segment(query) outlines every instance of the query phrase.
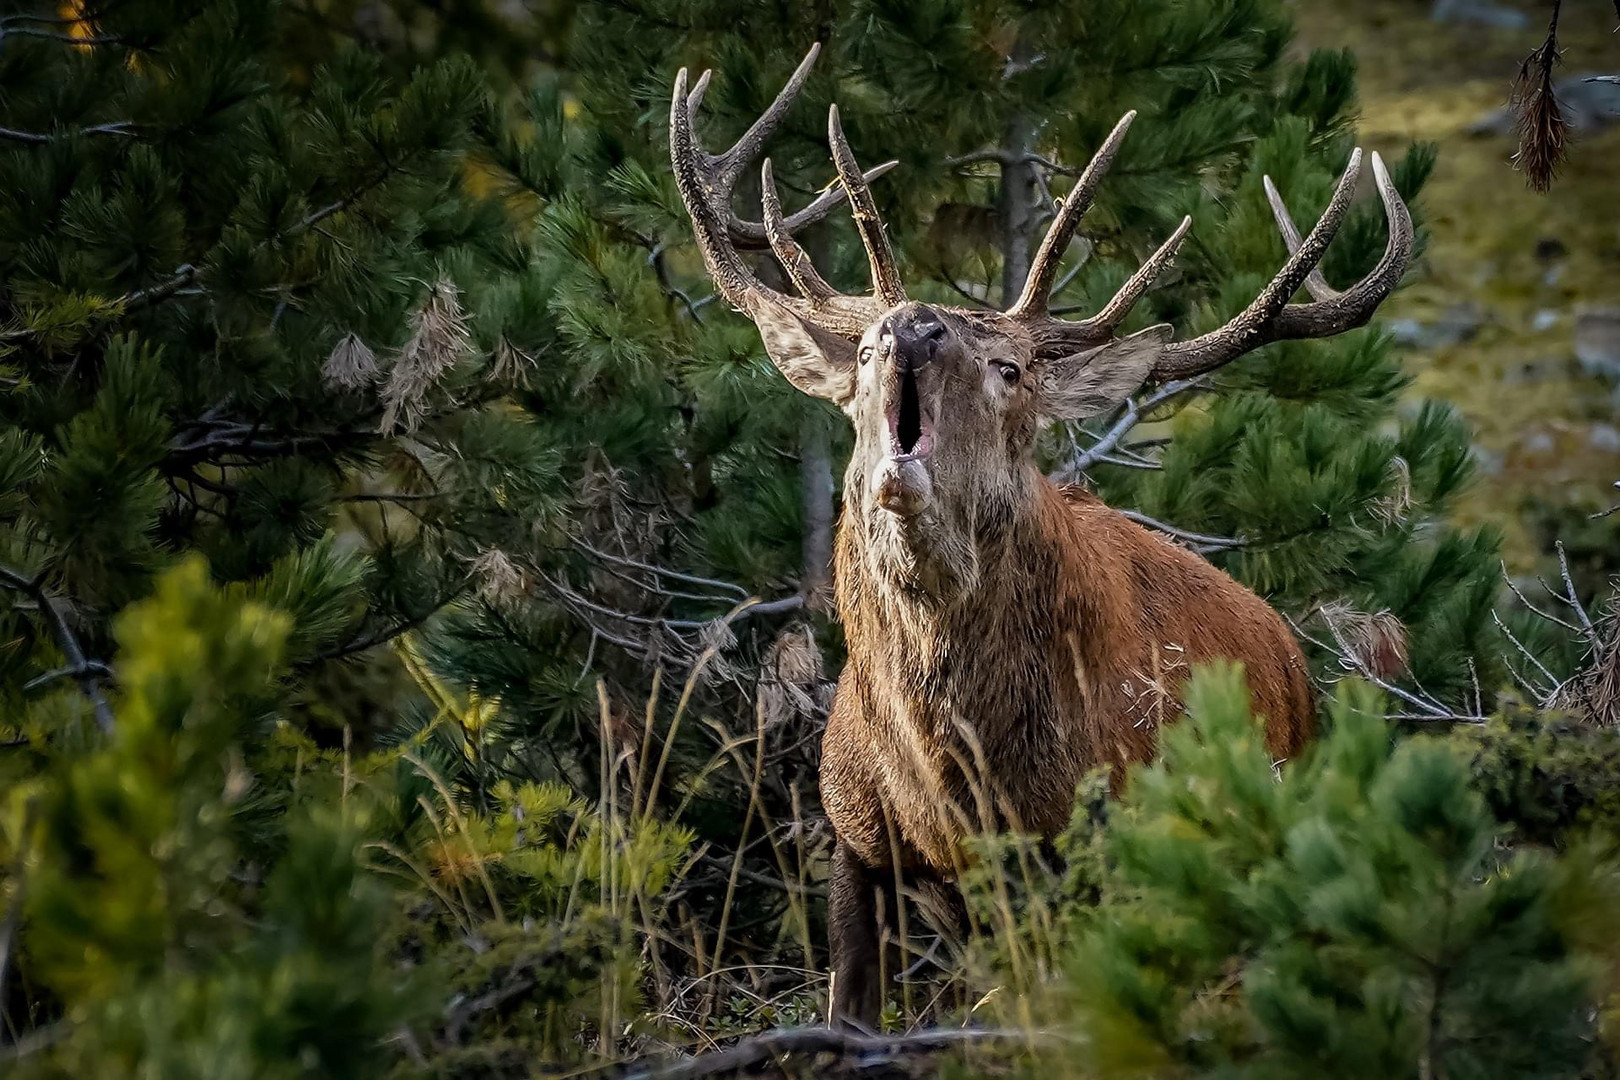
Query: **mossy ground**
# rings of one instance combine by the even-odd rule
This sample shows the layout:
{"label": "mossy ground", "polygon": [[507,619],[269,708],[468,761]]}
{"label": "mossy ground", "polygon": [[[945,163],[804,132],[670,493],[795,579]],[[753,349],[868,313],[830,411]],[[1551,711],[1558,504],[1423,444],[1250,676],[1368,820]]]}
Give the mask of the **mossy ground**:
{"label": "mossy ground", "polygon": [[[1397,153],[1413,139],[1438,143],[1439,164],[1423,198],[1431,244],[1409,287],[1389,305],[1387,315],[1431,322],[1453,305],[1476,303],[1486,314],[1477,336],[1457,345],[1409,352],[1416,394],[1453,401],[1471,420],[1487,466],[1456,512],[1462,522],[1492,522],[1504,531],[1509,565],[1528,569],[1541,545],[1526,505],[1538,499],[1580,517],[1616,502],[1610,485],[1620,477],[1620,452],[1603,444],[1609,429],[1620,426],[1620,400],[1614,387],[1583,374],[1574,357],[1574,308],[1581,303],[1620,303],[1620,124],[1573,142],[1568,162],[1550,193],[1534,194],[1510,165],[1511,139],[1469,132],[1479,117],[1504,103],[1518,65],[1545,33],[1546,4],[1520,3],[1531,23],[1522,31],[1433,22],[1427,0],[1296,0],[1301,47],[1351,47],[1361,66],[1363,140],[1371,149]],[[1615,14],[1609,2],[1570,0],[1561,21],[1562,74],[1620,70],[1620,35],[1613,34]]]}

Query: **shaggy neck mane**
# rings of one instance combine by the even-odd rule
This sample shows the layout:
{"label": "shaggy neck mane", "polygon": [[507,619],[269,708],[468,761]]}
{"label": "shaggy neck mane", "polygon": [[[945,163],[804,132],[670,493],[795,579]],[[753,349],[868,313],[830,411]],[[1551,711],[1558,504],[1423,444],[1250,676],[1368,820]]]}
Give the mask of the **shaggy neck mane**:
{"label": "shaggy neck mane", "polygon": [[946,712],[1012,718],[1052,705],[1051,663],[1056,658],[1062,671],[1107,669],[1111,643],[1126,639],[1133,581],[1119,554],[1097,543],[1075,514],[1076,506],[1108,513],[1088,492],[1059,489],[1030,467],[1028,489],[1002,506],[963,522],[902,524],[884,513],[849,498],[838,534],[836,576],[839,607],[848,640],[852,676],[879,700],[893,691],[920,713]]}

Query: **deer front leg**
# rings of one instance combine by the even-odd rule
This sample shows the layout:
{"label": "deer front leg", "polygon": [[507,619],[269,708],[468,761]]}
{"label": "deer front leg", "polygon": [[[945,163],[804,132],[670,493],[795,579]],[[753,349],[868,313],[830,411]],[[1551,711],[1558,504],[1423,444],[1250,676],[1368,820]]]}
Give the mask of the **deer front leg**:
{"label": "deer front leg", "polygon": [[829,890],[829,938],[832,985],[829,1023],[875,1029],[880,1017],[887,981],[884,970],[885,924],[892,920],[895,900],[892,888],[883,876],[865,866],[847,843],[840,840],[835,846]]}

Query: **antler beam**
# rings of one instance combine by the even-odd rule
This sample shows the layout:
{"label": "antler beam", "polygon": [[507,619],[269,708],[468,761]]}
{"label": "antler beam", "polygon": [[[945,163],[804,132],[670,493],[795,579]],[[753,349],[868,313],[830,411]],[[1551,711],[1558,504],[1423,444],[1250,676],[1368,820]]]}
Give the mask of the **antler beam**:
{"label": "antler beam", "polygon": [[[1303,240],[1269,176],[1264,179],[1267,196],[1290,256],[1276,276],[1240,314],[1216,330],[1187,341],[1166,344],[1149,377],[1158,382],[1211,371],[1262,345],[1280,340],[1331,336],[1364,324],[1402,278],[1414,248],[1414,234],[1410,216],[1377,152],[1372,155],[1375,178],[1386,213],[1389,237],[1382,259],[1364,279],[1342,293],[1329,286],[1319,269],[1320,260],[1349,211],[1363,155],[1356,148],[1324,214]],[[1129,112],[1118,122],[1081,174],[1042,243],[1021,296],[1007,314],[1030,328],[1041,354],[1070,353],[1105,344],[1183,243],[1192,222],[1189,216],[1098,313],[1077,323],[1056,319],[1048,314],[1051,290],[1059,264],[1108,167],[1112,164],[1136,113]],[[1288,302],[1303,285],[1314,301],[1295,305]]]}
{"label": "antler beam", "polygon": [[[1282,340],[1329,337],[1366,324],[1403,277],[1416,243],[1410,214],[1378,153],[1372,153],[1373,172],[1386,215],[1389,235],[1384,253],[1369,275],[1341,293],[1330,288],[1316,268],[1349,208],[1362,155],[1357,148],[1323,216],[1302,242],[1285,207],[1267,178],[1268,195],[1282,235],[1292,255],[1273,280],[1242,313],[1218,329],[1188,341],[1168,344],[1152,372],[1156,381],[1209,372],[1263,345]],[[1289,299],[1303,285],[1315,299],[1310,303],[1288,304]]]}

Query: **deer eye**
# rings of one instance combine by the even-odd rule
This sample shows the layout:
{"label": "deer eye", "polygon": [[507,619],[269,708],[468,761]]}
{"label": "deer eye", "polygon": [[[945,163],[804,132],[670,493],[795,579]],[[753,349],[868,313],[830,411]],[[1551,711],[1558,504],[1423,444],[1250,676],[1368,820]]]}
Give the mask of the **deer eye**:
{"label": "deer eye", "polygon": [[873,355],[873,349],[869,346],[862,346],[857,353],[858,362],[863,365],[869,361]]}
{"label": "deer eye", "polygon": [[1004,361],[993,361],[994,366],[998,369],[1005,383],[1010,386],[1018,383],[1021,377],[1021,373],[1017,364]]}

